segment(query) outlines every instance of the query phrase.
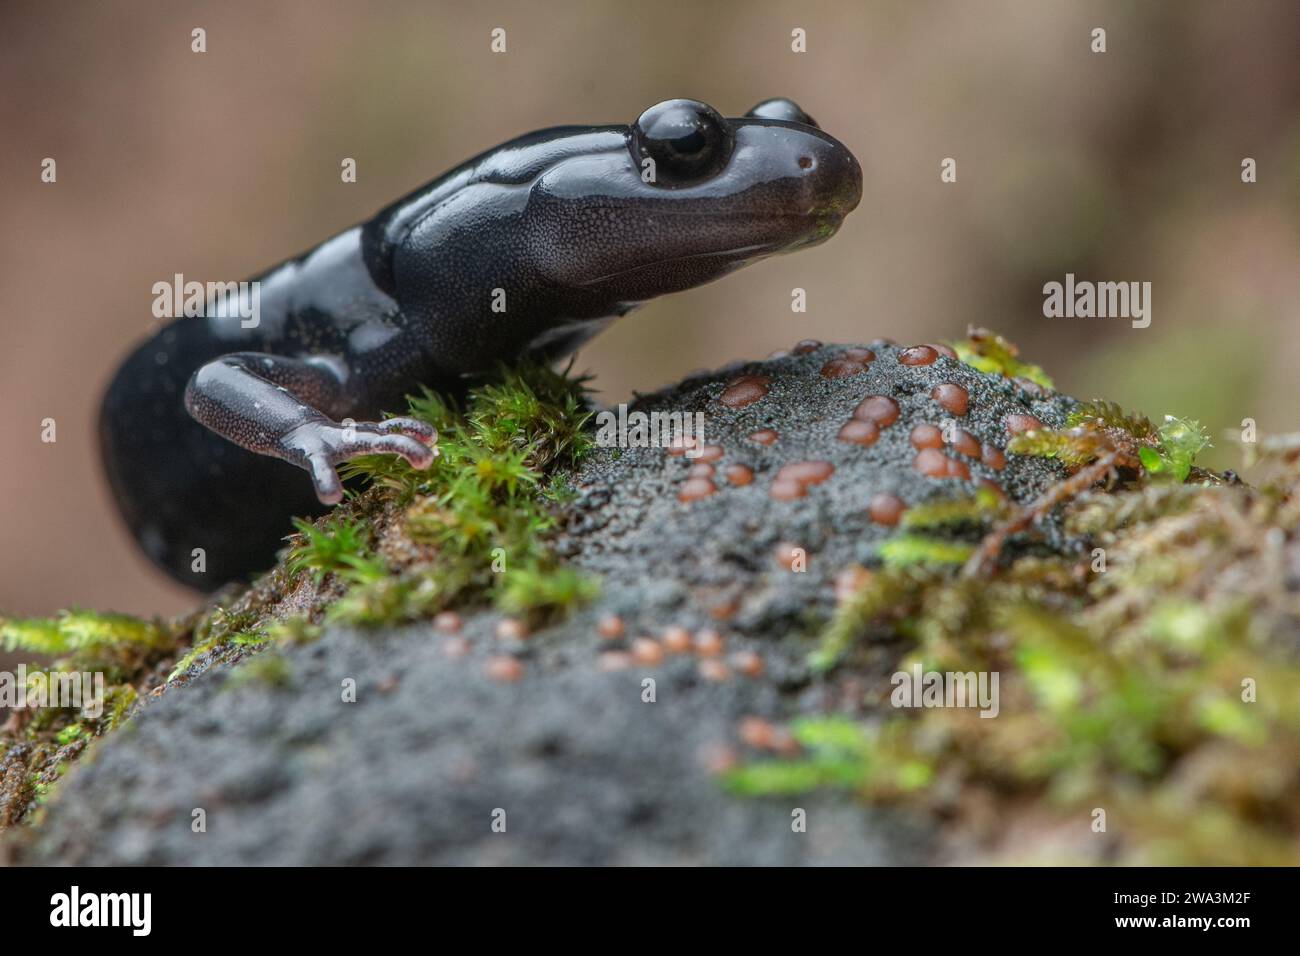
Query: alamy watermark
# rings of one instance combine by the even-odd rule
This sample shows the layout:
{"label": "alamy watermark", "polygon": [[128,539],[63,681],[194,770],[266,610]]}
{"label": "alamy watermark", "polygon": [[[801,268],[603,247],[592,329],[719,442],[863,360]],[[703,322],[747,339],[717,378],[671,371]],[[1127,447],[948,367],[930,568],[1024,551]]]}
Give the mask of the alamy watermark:
{"label": "alamy watermark", "polygon": [[1067,273],[1064,282],[1050,281],[1043,286],[1044,301],[1043,314],[1049,318],[1129,318],[1133,328],[1146,328],[1151,324],[1152,286],[1151,281],[1109,282],[1076,281],[1074,273]]}
{"label": "alamy watermark", "polygon": [[979,707],[981,718],[995,718],[999,712],[999,672],[955,672],[923,671],[920,664],[916,664],[911,671],[898,671],[890,678],[894,689],[891,694],[891,703],[895,708],[910,707]]}
{"label": "alamy watermark", "polygon": [[63,928],[90,927],[122,927],[131,929],[135,937],[150,936],[151,929],[152,894],[147,892],[107,893],[82,892],[78,885],[72,885],[68,893],[57,893],[50,897],[51,912],[49,919],[51,926]]}
{"label": "alamy watermark", "polygon": [[220,282],[202,283],[194,280],[186,281],[182,274],[176,273],[171,282],[163,281],[155,282],[152,287],[154,298],[152,309],[154,317],[159,319],[184,317],[239,318],[241,327],[247,329],[256,328],[260,323],[260,281]]}
{"label": "alamy watermark", "polygon": [[703,412],[655,412],[630,411],[624,402],[614,410],[603,410],[596,415],[597,430],[595,440],[600,447],[640,448],[645,447],[681,448],[688,459],[702,456],[705,444]]}
{"label": "alamy watermark", "polygon": [[0,708],[24,709],[63,708],[78,708],[87,718],[96,719],[103,714],[105,697],[105,680],[103,672],[28,671],[26,664],[20,664],[16,672],[0,671]]}

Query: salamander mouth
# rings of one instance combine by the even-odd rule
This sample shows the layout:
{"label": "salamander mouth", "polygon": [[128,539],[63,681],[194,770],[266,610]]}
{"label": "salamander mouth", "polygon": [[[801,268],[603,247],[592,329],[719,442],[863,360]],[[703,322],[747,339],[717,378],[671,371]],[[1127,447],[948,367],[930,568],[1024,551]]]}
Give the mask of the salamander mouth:
{"label": "salamander mouth", "polygon": [[[737,268],[770,256],[798,250],[824,241],[835,233],[845,218],[845,214],[837,210],[820,209],[806,214],[786,214],[768,217],[768,221],[782,221],[796,223],[801,227],[793,230],[793,237],[647,260],[625,268],[583,280],[578,285],[588,287],[642,273],[649,270],[677,264],[715,259],[727,260]],[[698,218],[724,219],[728,217],[702,215]]]}
{"label": "salamander mouth", "polygon": [[631,267],[585,280],[578,285],[589,286],[636,274],[646,270],[656,268],[675,263],[720,258],[732,260],[739,266],[774,253],[787,247],[766,243],[747,246],[675,256],[640,263]]}

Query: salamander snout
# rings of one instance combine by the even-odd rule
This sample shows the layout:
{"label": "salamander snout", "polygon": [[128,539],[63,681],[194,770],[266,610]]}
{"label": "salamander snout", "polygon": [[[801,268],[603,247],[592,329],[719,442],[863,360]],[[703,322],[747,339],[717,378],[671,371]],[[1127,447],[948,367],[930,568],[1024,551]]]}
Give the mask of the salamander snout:
{"label": "salamander snout", "polygon": [[842,218],[858,206],[862,196],[863,176],[861,167],[854,155],[839,142],[823,134],[821,138],[810,140],[805,149],[799,150],[794,164],[808,183],[807,190],[812,213]]}
{"label": "salamander snout", "polygon": [[[777,121],[771,127],[809,127],[818,132],[797,138],[793,152],[798,173],[791,173],[809,181],[809,193],[818,206],[841,217],[856,208],[862,195],[862,170],[855,157],[843,144],[822,132],[816,120],[792,100],[785,98],[772,98],[759,103],[748,112],[742,121]],[[773,133],[768,135],[779,136],[792,134]]]}

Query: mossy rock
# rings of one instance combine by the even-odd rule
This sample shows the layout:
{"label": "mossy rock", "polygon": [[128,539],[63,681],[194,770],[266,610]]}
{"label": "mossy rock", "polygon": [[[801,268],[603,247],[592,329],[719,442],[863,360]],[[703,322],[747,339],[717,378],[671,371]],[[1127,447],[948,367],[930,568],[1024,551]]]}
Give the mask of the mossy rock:
{"label": "mossy rock", "polygon": [[[367,471],[377,484],[300,538],[282,565],[213,612],[168,625],[173,644],[146,654],[128,680],[143,700],[118,731],[104,729],[36,813],[12,829],[7,848],[23,862],[162,863],[867,863],[1050,860],[1064,862],[1294,862],[1298,813],[1285,800],[1300,767],[1292,566],[1291,451],[1270,452],[1266,481],[1253,489],[1191,468],[1176,481],[1177,456],[1148,422],[1058,394],[999,340],[981,334],[923,365],[906,364],[897,345],[800,346],[791,354],[696,376],[636,403],[634,410],[705,413],[704,461],[661,448],[601,448],[568,387],[543,371],[515,377],[459,417],[439,404],[422,406],[448,438],[448,460],[430,477],[377,461]],[[1001,673],[1000,716],[984,721],[976,710],[891,708],[891,675],[916,663],[935,669]],[[34,776],[68,764],[51,745],[57,724],[11,731],[5,805],[15,820],[32,805]],[[914,428],[958,424],[938,454],[965,465],[938,479],[918,472]],[[891,397],[899,414],[866,445],[840,434],[868,395]],[[1021,454],[980,456],[979,448],[1002,449],[1028,415],[1043,425]],[[908,507],[899,527],[871,516],[877,495],[894,495]],[[1109,453],[1109,491],[1071,479]],[[964,389],[969,409],[957,417],[932,395],[943,384]],[[1256,681],[1256,701],[1240,700],[1244,678]],[[206,833],[191,826],[202,807]]]}

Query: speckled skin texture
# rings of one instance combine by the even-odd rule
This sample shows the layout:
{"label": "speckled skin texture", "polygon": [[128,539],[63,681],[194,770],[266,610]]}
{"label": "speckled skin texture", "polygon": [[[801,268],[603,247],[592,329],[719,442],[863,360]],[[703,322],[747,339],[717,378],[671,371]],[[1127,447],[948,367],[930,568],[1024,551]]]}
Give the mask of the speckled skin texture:
{"label": "speckled skin texture", "polygon": [[[558,358],[645,299],[699,285],[766,256],[815,244],[831,235],[861,196],[861,171],[854,157],[788,101],[767,101],[748,118],[716,121],[726,137],[725,163],[702,179],[675,182],[663,166],[655,183],[643,182],[636,152],[639,127],[568,127],[530,134],[483,154],[381,211],[376,217],[259,276],[261,313],[256,328],[244,328],[240,316],[177,319],[136,350],[121,367],[104,400],[100,431],[106,471],[126,521],[150,558],[179,580],[207,591],[269,565],[293,515],[315,514],[342,495],[334,465],[374,450],[399,454],[422,468],[431,460],[434,435],[417,423],[371,424],[421,385],[455,391],[461,378],[528,353]],[[310,483],[284,466],[285,461],[309,471]],[[205,571],[195,572],[195,548],[204,551]]]}
{"label": "speckled skin texture", "polygon": [[[315,644],[281,647],[292,676],[288,687],[225,683],[228,670],[203,659],[189,683],[174,683],[69,772],[38,827],[18,832],[22,862],[121,864],[864,864],[950,862],[923,817],[898,809],[867,808],[846,792],[754,799],[731,796],[710,772],[708,755],[732,747],[738,760],[765,757],[738,742],[737,723],[751,714],[775,721],[831,711],[865,719],[884,713],[899,648],[867,642],[858,665],[815,677],[805,664],[817,630],[833,611],[836,574],[855,561],[875,565],[877,545],[899,531],[870,522],[866,505],[877,492],[893,492],[909,504],[974,489],[973,482],[922,477],[911,466],[910,430],[947,414],[929,394],[936,384],[959,383],[971,396],[962,424],[983,444],[1004,445],[1006,414],[1030,414],[1060,426],[1074,402],[1060,393],[1041,394],[942,356],[928,366],[902,366],[894,346],[870,343],[877,356],[863,373],[827,380],[819,370],[846,351],[839,345],[703,374],[640,401],[640,410],[704,411],[707,441],[723,449],[714,496],[685,504],[676,499],[692,463],[658,448],[598,448],[570,478],[579,495],[558,516],[565,529],[560,544],[573,562],[601,579],[599,601],[521,643],[497,637],[493,612],[465,613],[466,655],[450,658],[428,624],[363,635],[332,627]],[[610,673],[600,668],[601,655],[673,626],[720,631],[727,665],[739,650],[763,655],[762,676],[709,681],[688,653]],[[1020,502],[1038,496],[1066,473],[1054,462],[1011,455],[1001,473],[973,463],[972,478],[994,477]],[[886,394],[899,402],[900,417],[868,448],[836,439],[841,425],[866,394]],[[779,467],[806,459],[830,461],[835,473],[796,501],[774,501],[768,491]],[[770,377],[769,394],[741,410],[717,402],[731,380],[748,372]],[[518,683],[497,683],[484,674],[489,656],[518,654],[524,674]],[[780,541],[807,549],[807,571],[790,572],[773,555]],[[614,612],[626,622],[624,639],[600,637],[596,622]],[[734,462],[754,468],[752,483],[732,488],[720,476]],[[190,812],[199,805],[208,811],[208,833],[192,834]],[[340,680],[357,680],[357,704],[340,703]],[[808,832],[791,832],[791,807],[807,809]],[[775,444],[760,446],[747,437],[761,427],[778,432]],[[492,810],[507,810],[507,833],[490,832]],[[643,703],[641,681],[657,680],[657,703]]]}

